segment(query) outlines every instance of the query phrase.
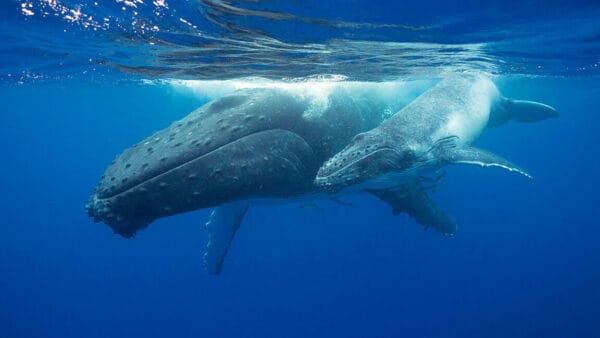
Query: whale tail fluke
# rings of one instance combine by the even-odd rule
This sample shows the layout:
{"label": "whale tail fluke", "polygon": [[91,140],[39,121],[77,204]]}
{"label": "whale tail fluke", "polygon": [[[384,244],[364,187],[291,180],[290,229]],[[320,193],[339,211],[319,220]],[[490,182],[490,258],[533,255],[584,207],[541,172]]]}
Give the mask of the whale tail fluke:
{"label": "whale tail fluke", "polygon": [[501,103],[496,108],[492,110],[488,124],[488,126],[492,127],[502,125],[509,120],[513,120],[519,122],[536,122],[551,118],[558,118],[559,114],[557,110],[551,106],[542,103],[531,101],[502,98]]}
{"label": "whale tail fluke", "polygon": [[559,118],[559,113],[552,107],[545,104],[532,101],[518,100],[507,99],[507,106],[505,109],[509,112],[512,119],[519,122],[535,122],[550,118]]}

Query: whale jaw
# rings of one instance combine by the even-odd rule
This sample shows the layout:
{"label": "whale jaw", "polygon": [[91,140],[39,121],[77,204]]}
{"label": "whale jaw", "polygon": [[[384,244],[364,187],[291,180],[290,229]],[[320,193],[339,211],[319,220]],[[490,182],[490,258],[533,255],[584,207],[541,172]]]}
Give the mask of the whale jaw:
{"label": "whale jaw", "polygon": [[143,209],[138,208],[132,210],[136,210],[136,215],[133,215],[120,205],[113,206],[113,201],[99,198],[95,193],[90,198],[85,206],[88,216],[93,218],[95,223],[103,222],[109,226],[113,231],[115,233],[125,238],[131,238],[140,230],[145,228],[155,219],[147,217]]}

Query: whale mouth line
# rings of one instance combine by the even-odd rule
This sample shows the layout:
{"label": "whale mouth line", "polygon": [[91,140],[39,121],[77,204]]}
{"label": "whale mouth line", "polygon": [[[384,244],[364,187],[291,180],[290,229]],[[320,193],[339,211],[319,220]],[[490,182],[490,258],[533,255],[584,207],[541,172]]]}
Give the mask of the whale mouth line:
{"label": "whale mouth line", "polygon": [[292,133],[300,138],[306,142],[303,137],[292,131],[287,129],[279,128],[272,128],[274,129],[263,130],[251,133],[221,145],[199,156],[190,159],[176,165],[166,170],[159,172],[152,176],[150,176],[139,182],[125,189],[109,195],[99,196],[96,193],[94,196],[96,200],[108,199],[113,198],[126,193],[132,190],[149,181],[160,177],[166,175],[175,170],[177,170],[188,164],[192,162],[203,158],[223,149],[223,148],[235,143],[241,142],[246,139],[256,135],[268,132],[275,131],[286,131]]}
{"label": "whale mouth line", "polygon": [[385,151],[391,151],[397,154],[397,152],[394,148],[387,146],[377,149],[357,159],[353,160],[349,163],[325,176],[318,175],[315,179],[315,184],[321,186],[330,186],[334,184],[327,180],[339,172],[343,171],[361,161],[375,154]]}

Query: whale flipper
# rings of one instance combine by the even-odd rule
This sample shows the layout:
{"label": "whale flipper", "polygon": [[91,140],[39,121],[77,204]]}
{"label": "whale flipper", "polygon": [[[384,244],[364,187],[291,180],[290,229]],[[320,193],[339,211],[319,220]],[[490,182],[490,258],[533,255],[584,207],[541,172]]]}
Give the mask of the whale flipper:
{"label": "whale flipper", "polygon": [[444,234],[453,235],[456,231],[457,226],[454,220],[435,204],[418,183],[412,182],[394,190],[368,190],[368,192],[374,195],[391,206],[393,215],[396,215],[405,212],[419,223],[427,228],[431,227]]}
{"label": "whale flipper", "polygon": [[242,221],[249,207],[248,203],[244,201],[239,201],[228,204],[222,205],[213,209],[209,220],[206,224],[206,228],[208,233],[208,240],[204,257],[204,264],[205,268],[209,274],[217,275],[220,274],[222,265],[232,240]]}
{"label": "whale flipper", "polygon": [[438,152],[438,159],[443,162],[448,163],[473,164],[483,167],[499,167],[509,171],[518,173],[532,179],[532,177],[528,172],[505,159],[497,155],[490,152],[473,147],[469,147],[459,148],[453,147],[451,148],[447,148],[442,152]]}
{"label": "whale flipper", "polygon": [[531,101],[502,98],[499,102],[499,104],[491,110],[487,127],[493,127],[501,125],[511,119],[518,122],[536,122],[550,118],[558,118],[559,114],[557,110],[551,106],[542,103]]}

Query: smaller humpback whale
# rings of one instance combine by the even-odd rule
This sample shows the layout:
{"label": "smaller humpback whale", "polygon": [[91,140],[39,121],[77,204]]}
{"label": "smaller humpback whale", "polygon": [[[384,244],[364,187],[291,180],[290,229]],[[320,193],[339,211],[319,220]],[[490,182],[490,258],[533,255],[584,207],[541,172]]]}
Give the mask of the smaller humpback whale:
{"label": "smaller humpback whale", "polygon": [[[502,96],[492,81],[485,76],[478,74],[459,74],[442,80],[394,115],[370,131],[356,135],[344,149],[325,162],[319,170],[314,185],[334,191],[350,187],[371,193],[392,205],[395,214],[412,207],[410,214],[420,223],[432,226],[442,233],[453,234],[456,227],[453,220],[434,204],[425,192],[422,182],[427,172],[434,171],[447,164],[456,163],[473,164],[485,167],[496,166],[530,177],[528,173],[507,160],[489,152],[469,146],[485,128],[501,125],[510,120],[522,122],[534,122],[559,116],[554,108],[541,103],[509,99]],[[403,194],[394,193],[399,188]]]}

